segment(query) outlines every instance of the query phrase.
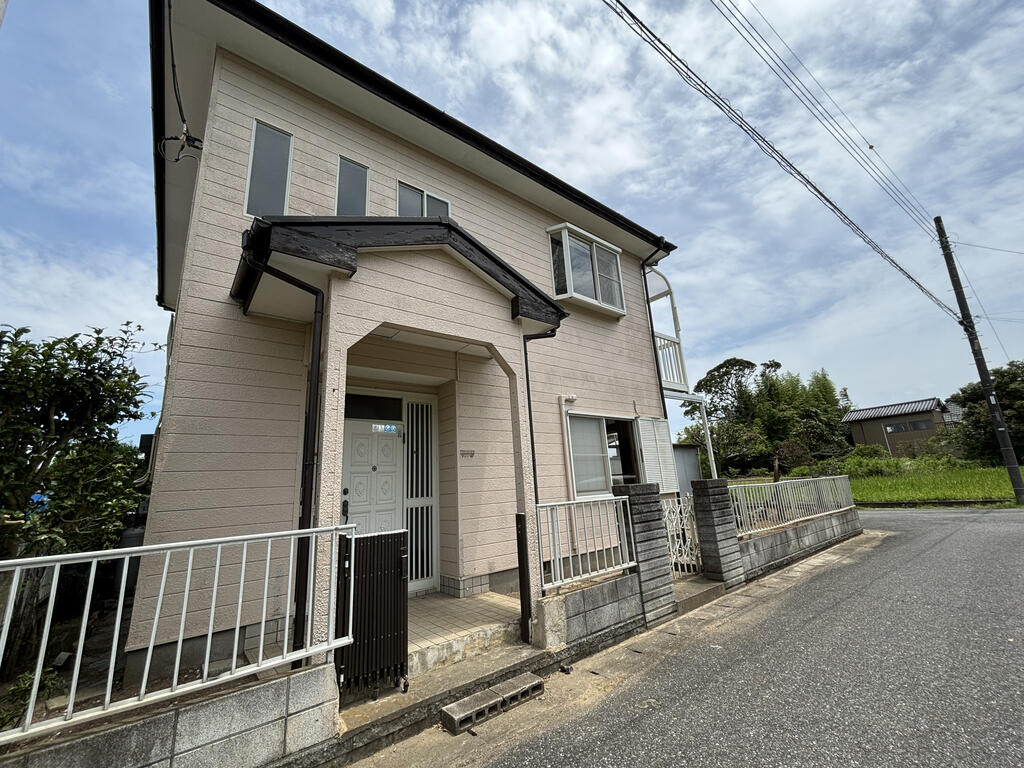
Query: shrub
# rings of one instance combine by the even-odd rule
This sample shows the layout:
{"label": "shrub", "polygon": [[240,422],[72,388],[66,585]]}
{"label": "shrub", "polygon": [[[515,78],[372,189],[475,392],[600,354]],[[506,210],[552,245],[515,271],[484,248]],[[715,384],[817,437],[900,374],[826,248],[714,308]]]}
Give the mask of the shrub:
{"label": "shrub", "polygon": [[904,470],[900,460],[887,457],[860,457],[851,455],[842,462],[842,473],[854,477],[893,476],[901,474]]}
{"label": "shrub", "polygon": [[847,458],[891,458],[889,453],[882,445],[857,445],[847,454]]}
{"label": "shrub", "polygon": [[808,465],[804,465],[793,468],[789,473],[789,477],[793,478],[804,477],[811,477],[811,467]]}
{"label": "shrub", "polygon": [[843,461],[837,458],[827,458],[814,463],[812,475],[816,476],[831,476],[844,474]]}

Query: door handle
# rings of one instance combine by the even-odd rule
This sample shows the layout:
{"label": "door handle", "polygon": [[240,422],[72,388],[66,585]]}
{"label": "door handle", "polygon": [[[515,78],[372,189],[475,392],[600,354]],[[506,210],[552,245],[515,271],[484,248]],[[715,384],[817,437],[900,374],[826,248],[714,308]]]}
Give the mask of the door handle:
{"label": "door handle", "polygon": [[349,506],[349,502],[346,498],[342,503],[342,515],[344,524],[348,524],[349,514],[348,508]]}

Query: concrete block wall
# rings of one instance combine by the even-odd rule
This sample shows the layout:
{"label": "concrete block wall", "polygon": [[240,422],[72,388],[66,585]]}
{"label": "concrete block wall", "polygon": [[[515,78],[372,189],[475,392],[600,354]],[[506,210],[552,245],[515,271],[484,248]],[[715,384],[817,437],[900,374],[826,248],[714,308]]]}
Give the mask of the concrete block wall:
{"label": "concrete block wall", "polygon": [[645,622],[650,626],[665,620],[675,614],[676,608],[673,585],[673,571],[658,483],[615,485],[611,490],[615,496],[624,497],[629,499],[630,521],[640,584],[640,595],[643,605]]}
{"label": "concrete block wall", "polygon": [[823,549],[846,538],[859,534],[863,530],[857,510],[855,508],[811,519],[784,528],[743,538],[739,542],[739,549],[747,579],[753,578],[813,552]]}
{"label": "concrete block wall", "polygon": [[722,581],[728,589],[741,584],[745,581],[743,564],[740,552],[734,512],[729,497],[727,481],[721,479],[693,480],[692,485],[694,509],[704,576],[711,580]]}
{"label": "concrete block wall", "polygon": [[89,768],[111,764],[123,768],[188,768],[260,766],[337,737],[338,692],[333,663],[304,669],[282,677],[226,692],[211,692],[206,699],[193,695],[185,702],[146,712],[123,713],[114,725],[76,734],[74,728],[57,743],[43,747],[28,745],[0,757],[0,768]]}
{"label": "concrete block wall", "polygon": [[609,633],[619,627],[624,634],[643,622],[644,613],[640,593],[640,583],[638,573],[628,573],[565,593],[545,596],[539,601],[534,634],[534,644],[545,649],[578,644]]}

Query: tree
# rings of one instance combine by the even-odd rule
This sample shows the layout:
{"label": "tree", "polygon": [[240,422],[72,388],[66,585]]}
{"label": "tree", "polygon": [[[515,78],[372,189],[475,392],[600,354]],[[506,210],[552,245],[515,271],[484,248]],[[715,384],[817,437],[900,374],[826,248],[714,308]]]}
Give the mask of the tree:
{"label": "tree", "polygon": [[[103,330],[33,342],[28,328],[0,327],[0,511],[14,520],[24,520],[33,513],[40,514],[40,503],[32,499],[47,494],[62,456],[65,468],[72,466],[108,474],[110,468],[103,458],[114,459],[117,424],[143,417],[145,382],[132,363],[131,356],[145,345],[135,337],[142,328],[125,323],[116,334],[106,335]],[[59,497],[49,492],[48,503],[65,509],[82,501],[66,495],[74,490],[66,473],[56,480],[63,492]],[[45,552],[55,539],[46,537],[30,542],[30,554]],[[4,530],[32,531],[32,525],[3,526]],[[83,477],[81,489],[97,489],[93,479]]]}
{"label": "tree", "polygon": [[[979,382],[972,382],[962,387],[947,399],[963,408],[962,422],[951,430],[952,439],[959,447],[965,458],[1001,464],[1002,458],[984,393]],[[1015,360],[1002,367],[993,369],[991,373],[995,389],[1016,454],[1021,457],[1024,446],[1024,360]]]}
{"label": "tree", "polygon": [[[18,524],[0,526],[6,540],[0,541],[4,554],[13,549],[12,533],[19,541],[20,554],[28,556],[112,546],[116,542],[128,514],[135,510],[141,497],[132,483],[138,475],[137,453],[117,440],[117,424],[143,417],[145,382],[132,363],[131,355],[145,346],[136,337],[140,327],[125,323],[116,334],[106,335],[103,330],[34,342],[27,328],[0,327],[0,512]],[[5,658],[3,677],[12,677],[35,653],[41,623],[37,598],[46,568],[26,569],[19,585]]]}
{"label": "tree", "polygon": [[[805,385],[799,375],[784,370],[778,361],[770,360],[758,366],[742,358],[729,358],[713,368],[696,383],[695,390],[706,395],[711,438],[721,472],[770,469],[776,459],[786,471],[815,458],[833,457],[847,452],[846,430],[840,420],[848,408],[825,370],[815,371]],[[687,408],[687,415],[696,416],[699,407],[691,404]],[[686,435],[692,440],[700,438],[691,426]]]}

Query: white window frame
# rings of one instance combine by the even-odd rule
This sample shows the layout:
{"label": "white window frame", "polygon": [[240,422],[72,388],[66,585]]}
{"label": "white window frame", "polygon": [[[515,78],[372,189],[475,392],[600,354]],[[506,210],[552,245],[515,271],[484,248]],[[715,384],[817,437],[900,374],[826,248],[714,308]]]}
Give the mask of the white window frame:
{"label": "white window frame", "polygon": [[[563,264],[566,277],[566,292],[554,294],[556,299],[568,299],[597,309],[605,313],[619,317],[626,316],[626,303],[621,262],[622,249],[567,222],[563,222],[546,229],[549,253],[551,249],[550,240],[557,237],[561,239]],[[592,270],[594,277],[594,292],[598,299],[594,299],[574,290],[569,242],[569,234],[590,244]],[[618,279],[621,308],[601,300],[600,276],[598,266],[596,246],[601,246],[615,255]],[[552,286],[556,286],[553,254],[550,255]]]}
{"label": "white window frame", "polygon": [[365,170],[365,182],[364,207],[363,216],[369,216],[369,193],[370,171],[369,166],[339,153],[339,157],[336,178],[335,213],[337,216],[338,204],[341,191],[341,170],[343,161],[362,168]]}
{"label": "white window frame", "polygon": [[451,201],[427,190],[423,186],[400,179],[396,179],[396,215],[399,211],[399,192],[402,185],[421,193],[422,197],[421,216],[427,217],[426,209],[427,195],[443,203],[449,208],[446,217],[451,217]]}
{"label": "white window frame", "polygon": [[605,446],[605,474],[609,490],[605,491],[578,492],[576,485],[574,455],[572,447],[572,433],[571,426],[569,421],[570,417],[578,417],[602,420],[602,432],[607,433],[606,420],[627,421],[633,424],[633,450],[634,460],[637,464],[638,475],[643,473],[640,451],[636,431],[636,420],[634,416],[605,413],[596,413],[573,410],[566,410],[565,415],[565,434],[568,446],[569,472],[569,479],[573,500],[585,499],[590,500],[615,498],[610,490],[613,485],[612,478],[610,460],[607,454],[607,446]]}
{"label": "white window frame", "polygon": [[255,141],[257,126],[261,124],[271,129],[289,136],[289,145],[287,165],[283,216],[288,214],[290,198],[290,186],[294,147],[294,134],[276,126],[267,121],[253,118],[251,133],[244,194],[242,204],[244,216],[258,216],[248,211],[248,203],[252,169],[255,147]]}

